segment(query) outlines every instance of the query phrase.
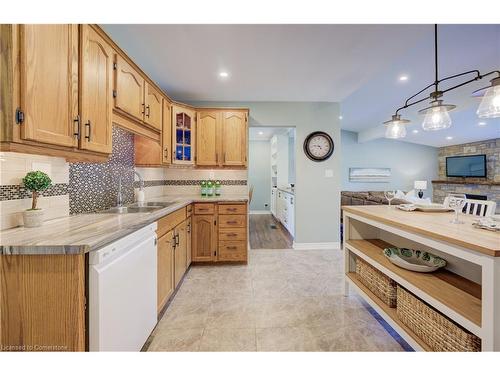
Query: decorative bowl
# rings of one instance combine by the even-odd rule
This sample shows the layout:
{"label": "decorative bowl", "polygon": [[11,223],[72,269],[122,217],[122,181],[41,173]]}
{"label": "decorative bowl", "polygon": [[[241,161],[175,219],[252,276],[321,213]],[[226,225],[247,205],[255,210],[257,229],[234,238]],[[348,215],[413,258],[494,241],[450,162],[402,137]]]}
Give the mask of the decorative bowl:
{"label": "decorative bowl", "polygon": [[427,252],[419,250],[415,250],[404,248],[391,247],[389,248],[385,248],[383,252],[386,258],[388,258],[390,262],[402,268],[413,271],[420,272],[433,272],[447,265],[444,259]]}

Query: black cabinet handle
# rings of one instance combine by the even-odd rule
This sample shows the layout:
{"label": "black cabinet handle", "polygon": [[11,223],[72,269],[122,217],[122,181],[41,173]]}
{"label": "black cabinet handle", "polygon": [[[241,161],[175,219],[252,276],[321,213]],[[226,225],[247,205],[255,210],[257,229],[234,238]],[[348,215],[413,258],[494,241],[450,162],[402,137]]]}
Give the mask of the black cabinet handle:
{"label": "black cabinet handle", "polygon": [[88,135],[85,136],[85,137],[88,141],[89,143],[91,140],[91,122],[89,119],[88,121],[85,125],[87,128],[88,126]]}
{"label": "black cabinet handle", "polygon": [[142,114],[145,114],[145,103],[142,103],[142,109],[143,107],[142,111]]}
{"label": "black cabinet handle", "polygon": [[78,116],[73,120],[76,125],[76,132],[74,134],[78,140],[79,138],[80,140],[80,115],[76,115]]}
{"label": "black cabinet handle", "polygon": [[149,119],[150,115],[150,107],[148,104],[146,107],[146,115]]}

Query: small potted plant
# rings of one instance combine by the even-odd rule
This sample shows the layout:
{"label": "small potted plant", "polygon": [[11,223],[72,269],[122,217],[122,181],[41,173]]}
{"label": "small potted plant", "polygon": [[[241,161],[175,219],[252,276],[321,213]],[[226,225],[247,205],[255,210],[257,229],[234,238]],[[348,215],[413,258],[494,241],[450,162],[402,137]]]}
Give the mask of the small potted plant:
{"label": "small potted plant", "polygon": [[50,186],[52,182],[50,178],[46,173],[39,171],[33,171],[26,174],[22,181],[23,181],[24,187],[32,193],[32,208],[23,212],[23,219],[25,227],[38,227],[42,225],[43,221],[43,210],[37,207],[37,202],[40,192],[45,190]]}

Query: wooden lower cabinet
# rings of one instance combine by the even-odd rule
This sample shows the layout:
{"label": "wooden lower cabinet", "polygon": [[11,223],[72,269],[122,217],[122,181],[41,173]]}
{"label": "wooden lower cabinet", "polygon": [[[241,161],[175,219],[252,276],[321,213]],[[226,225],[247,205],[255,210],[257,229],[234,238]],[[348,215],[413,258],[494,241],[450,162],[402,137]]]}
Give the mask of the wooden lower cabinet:
{"label": "wooden lower cabinet", "polygon": [[163,308],[175,289],[174,280],[174,266],[175,262],[174,257],[174,243],[175,245],[174,231],[170,231],[158,238],[157,247],[157,311],[160,312]]}
{"label": "wooden lower cabinet", "polygon": [[186,232],[187,236],[186,243],[186,268],[190,268],[189,267],[192,261],[192,219],[193,218],[189,217],[186,220]]}
{"label": "wooden lower cabinet", "polygon": [[196,203],[194,206],[194,215],[192,219],[192,262],[209,262],[220,261],[229,262],[233,261],[238,262],[247,262],[248,239],[247,203]]}
{"label": "wooden lower cabinet", "polygon": [[184,221],[176,227],[174,231],[175,246],[174,250],[175,256],[174,277],[175,283],[175,287],[177,287],[183,276],[187,268],[187,229],[187,225],[186,221]]}
{"label": "wooden lower cabinet", "polygon": [[195,214],[192,219],[192,225],[193,229],[192,238],[192,261],[199,262],[210,262],[215,260],[217,244],[217,229],[216,214],[208,214],[198,215],[196,214],[197,208],[195,203]]}
{"label": "wooden lower cabinet", "polygon": [[0,351],[85,351],[85,308],[86,304],[85,289],[85,255],[65,255],[0,255]]}

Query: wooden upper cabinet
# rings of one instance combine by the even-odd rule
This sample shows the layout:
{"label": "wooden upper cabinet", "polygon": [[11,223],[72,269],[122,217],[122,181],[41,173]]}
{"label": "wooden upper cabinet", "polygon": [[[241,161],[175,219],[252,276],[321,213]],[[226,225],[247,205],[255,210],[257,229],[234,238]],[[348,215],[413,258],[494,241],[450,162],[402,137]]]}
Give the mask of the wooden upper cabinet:
{"label": "wooden upper cabinet", "polygon": [[173,119],[172,128],[172,162],[176,164],[186,164],[190,165],[194,164],[195,150],[193,146],[196,126],[195,127],[196,117],[195,118],[196,112],[190,108],[176,105],[173,105],[172,110],[172,121]]}
{"label": "wooden upper cabinet", "polygon": [[223,158],[222,162],[224,166],[246,166],[247,162],[247,112],[241,111],[234,111],[230,112],[223,112],[221,137]]}
{"label": "wooden upper cabinet", "polygon": [[71,147],[78,147],[77,131],[78,101],[78,25],[58,24],[47,25],[31,24],[29,25],[20,25],[20,105],[25,117],[21,127],[21,138],[49,144]]}
{"label": "wooden upper cabinet", "polygon": [[172,136],[171,138],[172,130],[172,104],[165,99],[163,99],[163,110],[162,115],[163,115],[162,138],[162,164],[171,164],[172,160],[172,151],[171,147],[172,143]]}
{"label": "wooden upper cabinet", "polygon": [[192,218],[192,261],[201,262],[209,262],[215,259],[215,252],[217,248],[217,236],[216,215],[194,215]]}
{"label": "wooden upper cabinet", "polygon": [[163,98],[159,91],[152,86],[146,82],[145,85],[144,97],[145,101],[145,105],[144,122],[148,124],[161,131],[162,129],[162,112]]}
{"label": "wooden upper cabinet", "polygon": [[117,54],[116,57],[116,65],[115,88],[116,92],[115,107],[120,109],[130,115],[141,121],[142,121],[145,113],[144,92],[144,87],[145,83],[144,79],[124,58]]}
{"label": "wooden upper cabinet", "polygon": [[196,164],[202,166],[216,166],[219,164],[218,145],[217,143],[218,139],[219,126],[221,113],[217,111],[201,111],[197,113],[196,146]]}
{"label": "wooden upper cabinet", "polygon": [[105,153],[112,153],[112,140],[113,76],[113,50],[106,40],[97,33],[91,25],[81,25],[81,32],[80,97],[80,148]]}

